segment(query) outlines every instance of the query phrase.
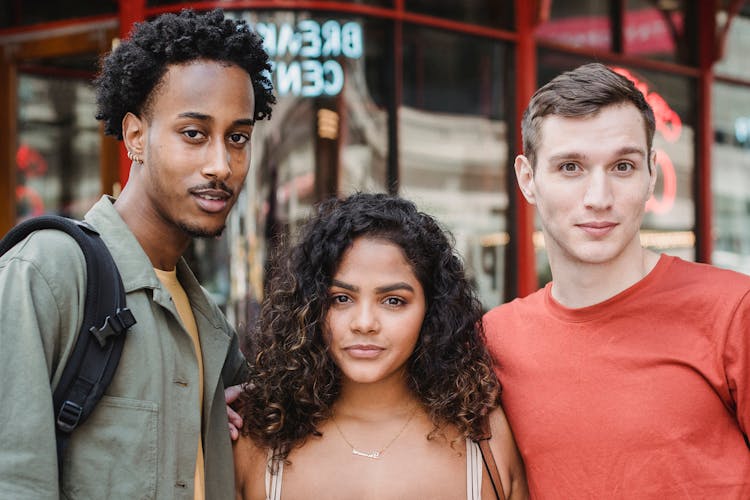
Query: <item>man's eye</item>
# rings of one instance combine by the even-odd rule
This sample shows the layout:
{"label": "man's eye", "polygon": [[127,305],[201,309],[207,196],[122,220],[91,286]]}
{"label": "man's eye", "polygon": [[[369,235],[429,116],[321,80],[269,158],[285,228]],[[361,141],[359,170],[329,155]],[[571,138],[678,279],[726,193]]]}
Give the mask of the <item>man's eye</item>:
{"label": "man's eye", "polygon": [[568,162],[561,165],[560,169],[565,172],[573,172],[577,171],[578,167],[575,163]]}
{"label": "man's eye", "polygon": [[242,144],[246,143],[249,139],[248,135],[238,133],[234,133],[229,136],[230,141],[236,144]]}
{"label": "man's eye", "polygon": [[185,136],[191,139],[197,139],[201,137],[203,135],[200,131],[193,129],[189,129],[191,130],[186,130],[182,132]]}
{"label": "man's eye", "polygon": [[619,172],[629,172],[633,168],[632,164],[625,162],[621,162],[616,165],[615,169]]}

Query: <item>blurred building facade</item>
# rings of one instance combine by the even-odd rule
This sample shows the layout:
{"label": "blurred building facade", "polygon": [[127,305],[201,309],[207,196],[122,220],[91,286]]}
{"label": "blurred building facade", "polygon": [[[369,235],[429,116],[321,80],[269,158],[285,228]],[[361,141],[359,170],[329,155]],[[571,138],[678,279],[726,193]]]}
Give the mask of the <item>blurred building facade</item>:
{"label": "blurred building facade", "polygon": [[47,212],[80,217],[102,193],[116,194],[127,180],[128,163],[118,142],[104,137],[95,118],[92,84],[99,57],[129,32],[134,22],[187,7],[203,10],[221,6],[230,16],[247,20],[263,37],[274,64],[273,79],[278,100],[271,122],[261,122],[254,131],[252,172],[221,240],[196,241],[189,254],[202,280],[236,323],[251,321],[261,297],[268,255],[280,237],[292,237],[314,203],[326,197],[360,191],[387,191],[409,197],[449,228],[487,308],[532,291],[549,279],[543,241],[532,209],[519,198],[511,166],[520,149],[519,117],[534,90],[560,72],[592,60],[606,63],[636,81],[656,111],[658,184],[644,220],[643,243],[661,251],[750,273],[750,2],[733,0],[461,0],[360,0],[354,1],[250,0],[186,2],[166,0],[5,1],[0,10],[0,150],[0,234],[24,217]]}

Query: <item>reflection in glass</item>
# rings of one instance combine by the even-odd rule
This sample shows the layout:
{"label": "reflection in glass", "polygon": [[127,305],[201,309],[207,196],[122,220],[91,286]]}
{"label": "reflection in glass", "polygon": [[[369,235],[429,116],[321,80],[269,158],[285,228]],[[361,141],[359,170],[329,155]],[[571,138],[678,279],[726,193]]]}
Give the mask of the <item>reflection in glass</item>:
{"label": "reflection in glass", "polygon": [[665,2],[656,2],[652,0],[628,0],[625,4],[624,17],[620,20],[622,33],[613,37],[613,30],[619,30],[619,23],[615,23],[617,3],[590,0],[551,1],[549,18],[535,29],[536,39],[576,48],[584,48],[602,51],[614,51],[636,56],[641,56],[685,64],[695,64],[696,58],[697,22],[695,2],[680,0]]}
{"label": "reflection in glass", "polygon": [[713,91],[713,123],[715,134],[713,153],[712,184],[713,200],[714,247],[712,262],[717,265],[750,274],[750,193],[747,188],[750,184],[750,93],[746,87],[715,83]]}
{"label": "reflection in glass", "polygon": [[686,64],[695,64],[697,60],[697,35],[697,29],[696,2],[681,0],[677,0],[666,2],[655,2],[651,0],[628,0],[624,19],[623,34],[624,43],[623,52],[627,54]]}
{"label": "reflection in glass", "polygon": [[407,26],[404,33],[404,63],[403,104],[399,109],[399,141],[400,193],[416,202],[421,209],[437,217],[454,235],[457,247],[472,278],[477,284],[485,308],[493,307],[505,300],[505,253],[509,239],[507,216],[508,129],[505,98],[511,93],[505,79],[510,75],[507,47],[501,43],[424,28]]}
{"label": "reflection in glass", "polygon": [[538,25],[535,31],[536,38],[541,41],[546,41],[577,48],[589,48],[608,51],[612,45],[610,13],[608,3],[597,0],[550,1],[549,19]]}
{"label": "reflection in glass", "polygon": [[[750,81],[750,64],[748,64],[748,54],[750,54],[750,3],[746,2],[740,13],[732,19],[729,30],[726,36],[722,57],[715,66],[716,75],[719,75],[744,79]],[[719,26],[723,26],[727,21],[727,17],[726,12],[722,11],[717,14],[717,22]]]}
{"label": "reflection in glass", "polygon": [[80,219],[100,195],[100,141],[99,127],[95,117],[95,101],[93,88],[87,79],[67,76],[61,69],[60,76],[45,76],[20,72],[18,80],[18,147],[16,155],[17,173],[17,217],[19,221],[31,216],[47,213],[55,213]]}
{"label": "reflection in glass", "polygon": [[[341,4],[358,4],[382,7],[393,7],[393,0],[341,0]],[[196,3],[183,0],[147,0],[147,6],[158,6],[180,4],[191,4]],[[232,0],[224,0],[226,3]],[[232,7],[229,4],[226,8]]]}
{"label": "reflection in glass", "polygon": [[114,14],[118,12],[118,0],[81,1],[77,0],[39,0],[33,1],[5,0],[0,3],[0,28],[20,26],[105,14]]}
{"label": "reflection in glass", "polygon": [[450,0],[404,0],[405,11],[412,12],[468,23],[499,29],[513,29],[514,21],[513,0],[464,0],[460,1]]}

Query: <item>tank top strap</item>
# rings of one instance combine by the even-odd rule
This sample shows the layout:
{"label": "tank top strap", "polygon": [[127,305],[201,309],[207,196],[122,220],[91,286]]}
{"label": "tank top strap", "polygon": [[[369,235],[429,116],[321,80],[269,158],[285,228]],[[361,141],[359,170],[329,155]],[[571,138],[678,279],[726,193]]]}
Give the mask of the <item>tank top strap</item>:
{"label": "tank top strap", "polygon": [[267,461],[265,473],[265,486],[266,500],[281,500],[281,494],[284,461],[278,461],[276,470],[273,472],[274,459],[273,461],[274,450],[269,450],[267,457]]}
{"label": "tank top strap", "polygon": [[[482,463],[481,452],[477,443],[467,437],[466,441],[467,487],[467,500],[481,500],[482,472]],[[265,488],[267,500],[280,500],[284,465],[283,461],[279,461],[276,471],[272,472],[273,458],[273,450],[269,450],[265,475]]]}
{"label": "tank top strap", "polygon": [[467,500],[481,500],[482,472],[483,469],[481,451],[477,443],[467,437],[466,442],[466,456]]}

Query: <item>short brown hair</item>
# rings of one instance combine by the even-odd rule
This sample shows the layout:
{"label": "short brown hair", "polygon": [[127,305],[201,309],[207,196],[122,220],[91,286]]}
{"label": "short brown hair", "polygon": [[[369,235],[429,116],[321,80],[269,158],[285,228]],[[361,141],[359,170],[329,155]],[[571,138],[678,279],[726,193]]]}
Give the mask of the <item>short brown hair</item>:
{"label": "short brown hair", "polygon": [[596,114],[604,107],[624,103],[633,103],[644,119],[647,142],[647,154],[651,151],[655,129],[655,119],[653,111],[643,95],[631,80],[598,63],[589,63],[559,75],[535,92],[522,118],[522,130],[524,154],[533,168],[536,163],[536,154],[541,138],[541,125],[543,118],[549,115],[559,115],[565,117],[583,117]]}

